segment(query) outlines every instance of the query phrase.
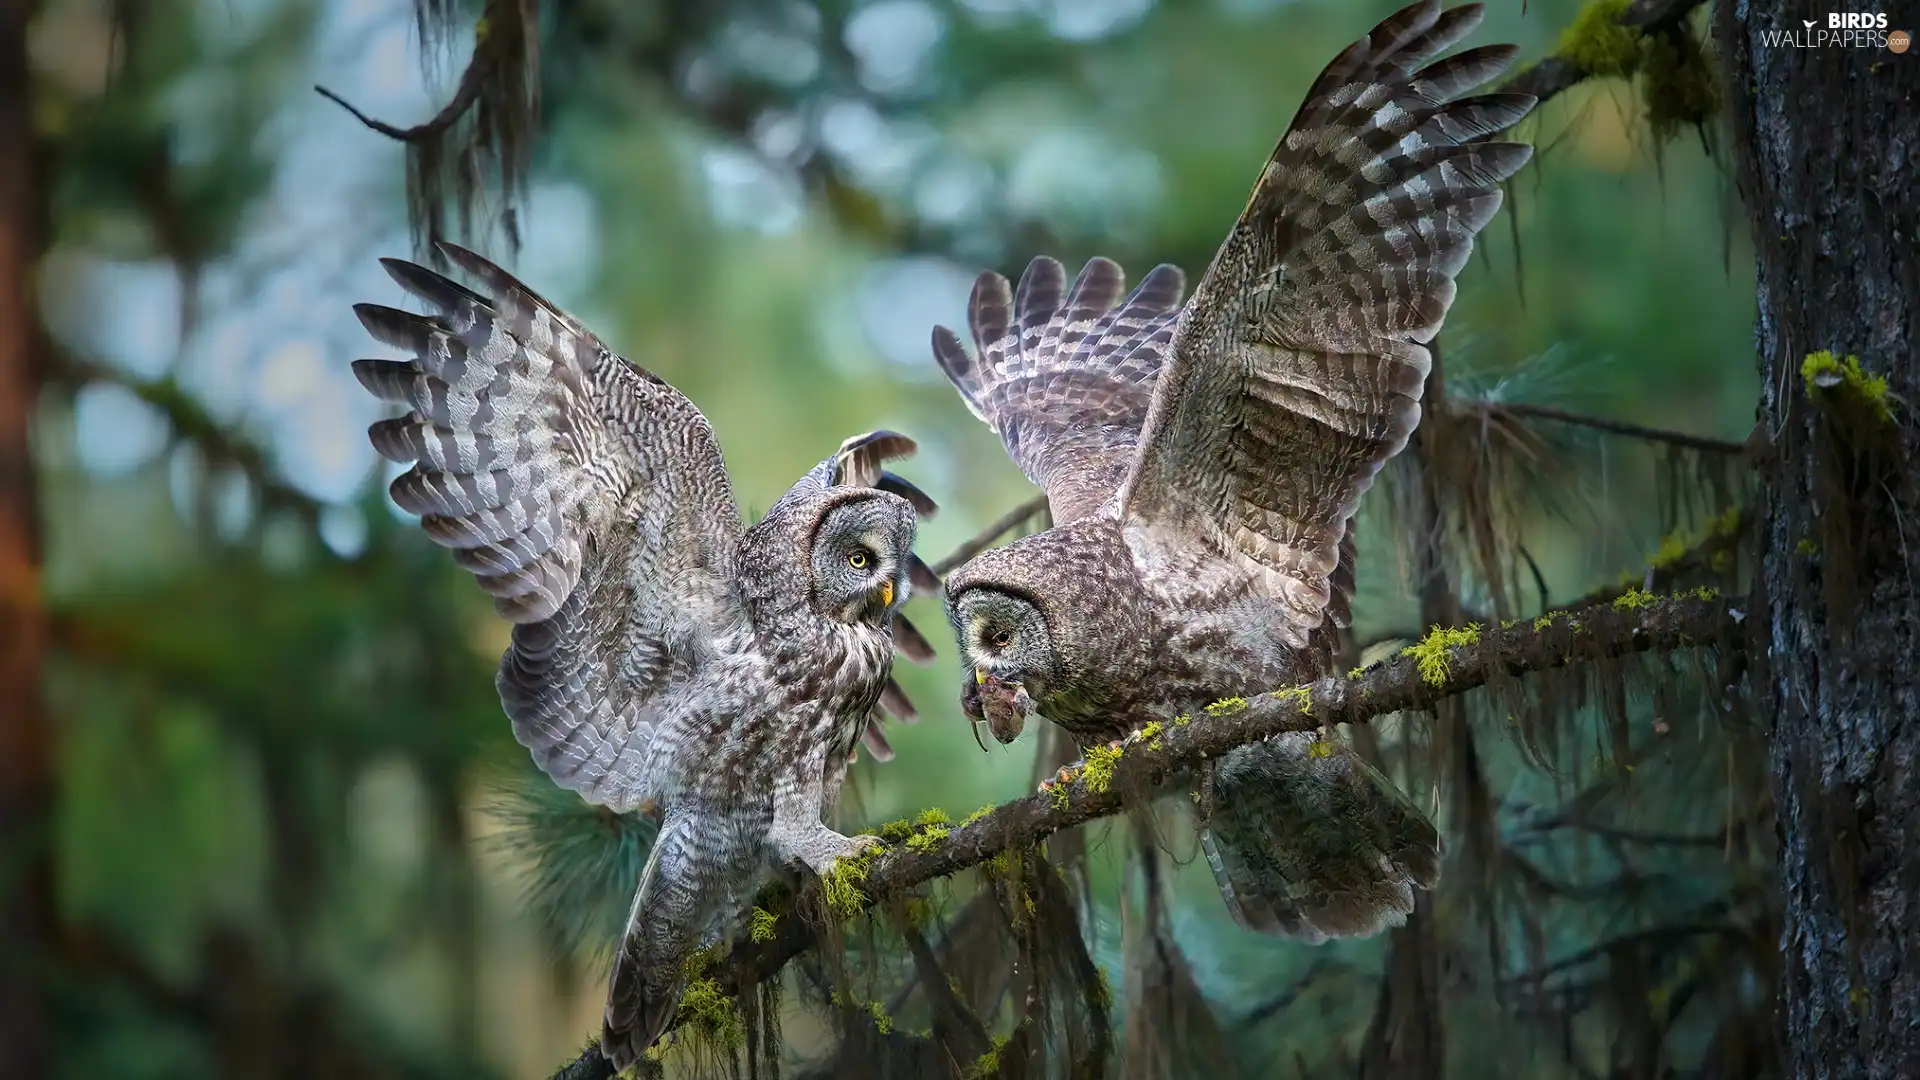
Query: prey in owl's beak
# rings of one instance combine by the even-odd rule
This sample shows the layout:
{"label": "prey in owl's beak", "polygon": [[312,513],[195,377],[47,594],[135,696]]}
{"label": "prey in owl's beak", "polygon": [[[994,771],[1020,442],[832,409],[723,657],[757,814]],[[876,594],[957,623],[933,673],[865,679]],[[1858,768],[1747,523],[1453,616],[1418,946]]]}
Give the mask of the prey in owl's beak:
{"label": "prey in owl's beak", "polygon": [[1034,713],[1036,706],[1023,683],[1007,681],[976,667],[970,682],[963,687],[962,702],[963,712],[977,723],[984,721],[995,739],[1002,744],[1010,744],[1020,736],[1028,717]]}

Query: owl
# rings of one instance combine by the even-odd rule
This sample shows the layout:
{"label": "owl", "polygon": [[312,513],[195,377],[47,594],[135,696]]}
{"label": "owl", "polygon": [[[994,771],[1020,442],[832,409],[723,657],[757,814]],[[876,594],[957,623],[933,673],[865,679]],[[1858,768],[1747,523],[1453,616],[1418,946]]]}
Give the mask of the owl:
{"label": "owl", "polygon": [[[968,310],[976,357],[944,326],[933,331],[934,356],[973,413],[997,431],[1008,454],[1047,495],[1054,526],[973,559],[946,578],[946,605],[964,663],[963,709],[1007,743],[1036,712],[1071,733],[1083,748],[1219,701],[1297,684],[1326,673],[1335,627],[1347,625],[1354,582],[1351,519],[1363,494],[1416,428],[1433,339],[1455,295],[1454,276],[1502,200],[1499,184],[1530,159],[1530,146],[1490,138],[1528,114],[1536,99],[1506,92],[1463,97],[1504,70],[1518,49],[1496,44],[1437,58],[1477,26],[1483,9],[1422,0],[1389,17],[1323,70],[1267,164],[1241,216],[1188,301],[1179,269],[1157,266],[1127,294],[1120,266],[1095,257],[1069,286],[1060,262],[1033,259],[1015,290],[997,273],[979,277]],[[1437,829],[1388,779],[1333,740],[1297,732],[1248,746],[1203,767],[1198,805],[1204,850],[1231,915],[1245,928],[1308,941],[1369,935],[1405,921],[1417,888],[1436,882],[1442,849]]]}
{"label": "owl", "polygon": [[806,474],[753,526],[743,524],[714,432],[700,411],[672,386],[611,351],[577,321],[480,256],[446,244],[442,252],[480,286],[476,292],[410,262],[382,260],[394,280],[437,312],[427,317],[366,303],[354,309],[371,334],[411,359],[356,361],[353,370],[367,391],[410,410],[369,429],[380,455],[413,466],[391,483],[390,496],[490,594],[513,629],[495,684],[515,736],[555,783],[615,812],[645,810],[661,820],[614,963],[602,1035],[602,1052],[619,1069],[633,1063],[673,1019],[689,954],[730,934],[768,875],[803,866],[819,874],[878,840],[843,835],[824,823],[859,739],[886,757],[876,712],[912,713],[890,678],[894,649],[928,660],[927,644],[897,613],[914,585],[937,590],[937,579],[911,552],[918,516],[936,509],[921,491],[881,467],[915,450],[911,439],[885,431],[854,438]]}

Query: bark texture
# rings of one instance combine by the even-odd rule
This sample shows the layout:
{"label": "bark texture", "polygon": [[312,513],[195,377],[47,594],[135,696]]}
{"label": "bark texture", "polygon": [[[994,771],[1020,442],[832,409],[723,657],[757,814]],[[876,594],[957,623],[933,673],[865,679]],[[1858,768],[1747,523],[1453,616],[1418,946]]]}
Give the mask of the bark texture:
{"label": "bark texture", "polygon": [[0,0],[0,1076],[24,1080],[48,1075],[48,1011],[42,992],[45,955],[54,928],[47,823],[52,785],[51,749],[41,693],[42,659],[47,637],[41,587],[36,495],[29,446],[30,423],[37,397],[36,332],[33,273],[41,231],[32,165],[35,159],[28,93],[26,31],[32,5],[26,0]]}
{"label": "bark texture", "polygon": [[[1913,408],[1920,405],[1914,350],[1920,316],[1920,54],[1876,48],[1798,48],[1765,40],[1769,31],[1798,30],[1811,11],[1802,5],[1717,0],[1716,17],[1745,201],[1751,215],[1758,260],[1757,350],[1763,385],[1760,413],[1767,446],[1760,581],[1750,622],[1759,706],[1772,717],[1783,901],[1782,996],[1786,1059],[1793,1077],[1875,1080],[1920,1076],[1920,785],[1913,777],[1920,753],[1920,504],[1914,479],[1920,444]],[[1802,371],[1809,355],[1857,356],[1857,375],[1832,373],[1811,384]],[[1920,30],[1899,20],[1900,5],[1867,5],[1897,13],[1890,29]]]}

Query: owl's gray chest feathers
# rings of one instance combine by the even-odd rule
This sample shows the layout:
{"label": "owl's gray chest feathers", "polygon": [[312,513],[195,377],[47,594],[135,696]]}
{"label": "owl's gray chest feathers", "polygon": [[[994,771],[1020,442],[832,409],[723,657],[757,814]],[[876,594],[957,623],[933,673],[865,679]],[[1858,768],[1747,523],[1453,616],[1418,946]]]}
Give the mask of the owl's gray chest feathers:
{"label": "owl's gray chest feathers", "polygon": [[665,806],[696,804],[728,808],[730,815],[766,818],[778,785],[803,780],[807,771],[845,765],[891,670],[891,640],[885,631],[821,621],[802,639],[786,631],[767,633],[744,628],[715,642],[712,655],[674,697],[681,705],[663,720],[657,774],[665,780],[656,797]]}
{"label": "owl's gray chest feathers", "polygon": [[893,651],[891,636],[887,630],[839,623],[825,623],[816,639],[803,645],[786,638],[771,643],[771,673],[782,690],[792,732],[806,731],[805,744],[824,753],[824,760],[837,767],[851,755],[892,671]]}
{"label": "owl's gray chest feathers", "polygon": [[1040,703],[1042,713],[1074,734],[1081,743],[1118,739],[1145,723],[1195,711],[1224,698],[1245,696],[1298,682],[1303,673],[1303,655],[1283,642],[1272,599],[1246,574],[1203,552],[1183,553],[1179,558],[1141,558],[1145,551],[1131,547],[1116,523],[1091,534],[1098,545],[1067,561],[1081,567],[1097,560],[1110,569],[1076,576],[1098,593],[1060,606],[1078,624],[1070,635],[1078,676]]}

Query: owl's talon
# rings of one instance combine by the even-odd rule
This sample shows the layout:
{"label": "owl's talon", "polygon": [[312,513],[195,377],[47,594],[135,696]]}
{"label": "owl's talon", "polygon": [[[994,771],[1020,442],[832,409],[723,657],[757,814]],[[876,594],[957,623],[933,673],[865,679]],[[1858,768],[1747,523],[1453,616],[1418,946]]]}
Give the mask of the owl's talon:
{"label": "owl's talon", "polygon": [[1082,762],[1076,762],[1066,766],[1062,766],[1052,778],[1042,781],[1038,786],[1038,792],[1043,793],[1051,791],[1057,786],[1069,784],[1074,776],[1077,768]]}

